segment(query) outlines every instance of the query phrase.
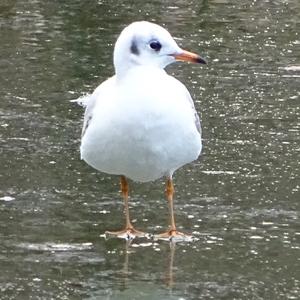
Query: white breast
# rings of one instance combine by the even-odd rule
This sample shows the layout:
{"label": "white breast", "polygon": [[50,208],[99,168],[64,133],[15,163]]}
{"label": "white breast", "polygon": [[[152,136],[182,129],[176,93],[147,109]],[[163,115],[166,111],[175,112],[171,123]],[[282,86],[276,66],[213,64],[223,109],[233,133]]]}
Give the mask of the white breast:
{"label": "white breast", "polygon": [[132,69],[123,81],[117,82],[116,78],[110,79],[110,83],[102,85],[97,89],[97,98],[95,102],[88,127],[82,139],[81,150],[81,156],[88,164],[105,173],[123,175],[137,181],[148,181],[157,179],[165,175],[171,175],[177,168],[198,158],[201,151],[201,137],[196,127],[194,111],[189,99],[188,91],[179,81],[169,76],[162,70],[141,67]]}

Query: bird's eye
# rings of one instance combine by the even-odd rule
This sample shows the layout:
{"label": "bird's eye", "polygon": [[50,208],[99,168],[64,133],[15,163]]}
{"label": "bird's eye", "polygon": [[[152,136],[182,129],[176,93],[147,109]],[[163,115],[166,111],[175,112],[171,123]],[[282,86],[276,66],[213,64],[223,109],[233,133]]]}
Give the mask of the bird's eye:
{"label": "bird's eye", "polygon": [[162,46],[160,42],[158,41],[153,41],[151,42],[150,43],[150,48],[156,51],[159,51],[160,50]]}

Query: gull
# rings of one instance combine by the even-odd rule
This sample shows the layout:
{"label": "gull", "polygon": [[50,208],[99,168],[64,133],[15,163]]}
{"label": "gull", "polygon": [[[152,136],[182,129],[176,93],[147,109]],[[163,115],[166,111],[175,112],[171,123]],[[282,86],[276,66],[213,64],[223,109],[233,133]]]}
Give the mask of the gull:
{"label": "gull", "polygon": [[170,220],[168,231],[153,236],[157,239],[182,240],[188,240],[191,236],[177,230],[174,216],[173,199],[174,189],[172,177],[174,172],[179,168],[197,159],[200,154],[202,146],[200,121],[190,94],[185,86],[179,81],[165,72],[164,68],[175,61],[186,61],[205,64],[205,60],[198,55],[180,48],[167,30],[156,24],[145,21],[139,21],[131,24],[123,29],[115,44],[113,59],[116,74],[100,84],[91,95],[82,100],[85,110],[80,150],[82,159],[88,164],[99,171],[120,176],[121,190],[124,202],[125,222],[125,228],[118,231],[106,231],[106,234],[129,240],[138,237],[145,237],[147,234],[134,228],[131,222],[128,203],[129,191],[128,179],[139,182],[149,182],[166,177],[166,196],[168,203]]}

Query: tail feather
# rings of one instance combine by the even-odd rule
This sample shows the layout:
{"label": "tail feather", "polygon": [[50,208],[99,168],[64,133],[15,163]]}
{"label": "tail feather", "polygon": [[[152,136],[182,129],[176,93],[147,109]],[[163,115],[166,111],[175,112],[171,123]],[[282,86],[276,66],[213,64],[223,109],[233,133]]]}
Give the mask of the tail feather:
{"label": "tail feather", "polygon": [[89,101],[90,101],[91,97],[92,94],[85,94],[87,95],[83,95],[76,99],[68,100],[73,103],[77,103],[79,105],[83,107],[86,107],[87,106]]}

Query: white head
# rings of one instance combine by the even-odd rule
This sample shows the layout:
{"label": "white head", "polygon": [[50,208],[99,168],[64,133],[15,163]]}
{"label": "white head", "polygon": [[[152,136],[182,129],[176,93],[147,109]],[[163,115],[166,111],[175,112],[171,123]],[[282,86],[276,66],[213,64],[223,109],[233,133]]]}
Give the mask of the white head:
{"label": "white head", "polygon": [[117,76],[124,74],[129,69],[136,66],[148,65],[164,69],[167,65],[179,60],[201,63],[206,63],[201,57],[196,54],[186,51],[180,48],[167,30],[156,24],[144,21],[135,22],[126,27],[121,33],[116,42],[114,50],[114,65]]}

